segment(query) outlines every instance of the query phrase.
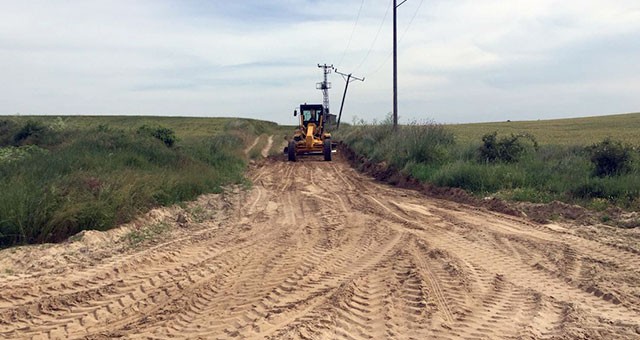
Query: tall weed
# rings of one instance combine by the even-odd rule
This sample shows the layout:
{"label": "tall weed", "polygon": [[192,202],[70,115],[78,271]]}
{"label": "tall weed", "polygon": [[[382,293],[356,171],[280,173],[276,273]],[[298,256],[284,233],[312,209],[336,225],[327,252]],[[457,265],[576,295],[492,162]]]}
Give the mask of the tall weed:
{"label": "tall weed", "polygon": [[385,161],[398,169],[403,169],[411,164],[428,163],[438,163],[444,161],[447,156],[446,148],[454,144],[454,136],[444,126],[432,123],[421,123],[415,122],[399,127],[397,131],[394,131],[389,118],[378,124],[353,126],[337,136],[358,152],[376,161]]}
{"label": "tall weed", "polygon": [[357,153],[377,162],[385,162],[421,181],[443,186],[462,188],[478,195],[494,195],[518,201],[546,202],[557,200],[589,206],[591,201],[606,202],[631,209],[640,203],[640,153],[635,149],[617,142],[606,140],[587,148],[581,146],[538,144],[533,136],[521,133],[499,138],[496,132],[488,134],[474,143],[455,144],[452,134],[447,127],[435,124],[410,124],[393,131],[389,119],[381,123],[367,124],[360,122],[341,131],[337,136]]}
{"label": "tall weed", "polygon": [[[220,191],[221,186],[230,183],[243,183],[245,162],[241,156],[242,142],[232,135],[216,136],[209,139],[168,148],[165,141],[159,138],[120,129],[114,129],[104,125],[84,130],[51,129],[38,123],[24,130],[24,125],[9,123],[0,138],[14,142],[16,133],[22,132],[21,144],[37,143],[27,146],[0,148],[0,247],[18,244],[59,241],[84,229],[105,230],[126,221],[154,206],[170,204],[191,199],[202,193]],[[45,130],[48,135],[45,139],[35,134]]]}

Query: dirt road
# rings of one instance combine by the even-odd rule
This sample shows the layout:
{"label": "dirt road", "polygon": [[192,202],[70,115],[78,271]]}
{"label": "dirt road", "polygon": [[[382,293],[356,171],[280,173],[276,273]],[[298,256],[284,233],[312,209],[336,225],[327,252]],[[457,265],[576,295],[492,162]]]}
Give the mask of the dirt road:
{"label": "dirt road", "polygon": [[24,247],[0,251],[0,338],[145,338],[396,339],[640,339],[640,231],[565,225],[541,225],[477,208],[428,198],[414,191],[399,189],[375,182],[351,169],[344,161],[325,162],[306,159],[296,163],[270,161],[252,171],[252,189],[205,196],[187,206],[155,210],[144,219],[108,232],[85,232],[66,244]]}

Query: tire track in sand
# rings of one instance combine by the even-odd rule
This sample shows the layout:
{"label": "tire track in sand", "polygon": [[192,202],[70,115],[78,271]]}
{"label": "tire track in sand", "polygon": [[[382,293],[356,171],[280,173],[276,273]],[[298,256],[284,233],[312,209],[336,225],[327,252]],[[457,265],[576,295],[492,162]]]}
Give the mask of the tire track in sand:
{"label": "tire track in sand", "polygon": [[[603,229],[591,227],[590,234],[573,232],[572,226],[546,226],[460,204],[428,198],[416,192],[386,186],[353,171],[337,156],[333,162],[317,161],[311,157],[293,163],[264,160],[248,173],[255,185],[248,191],[218,195],[219,205],[199,199],[197,208],[213,218],[181,227],[175,226],[175,216],[165,213],[172,226],[167,237],[127,250],[109,249],[109,243],[85,246],[79,256],[65,250],[74,243],[0,251],[4,263],[21,270],[18,274],[0,276],[0,338],[74,339],[85,338],[323,339],[328,338],[361,339],[436,339],[591,338],[637,339],[640,314],[635,306],[640,299],[640,255],[623,247],[612,246]],[[38,269],[39,258],[64,253],[60,268],[50,267]],[[626,231],[618,231],[616,237],[624,237]]]}

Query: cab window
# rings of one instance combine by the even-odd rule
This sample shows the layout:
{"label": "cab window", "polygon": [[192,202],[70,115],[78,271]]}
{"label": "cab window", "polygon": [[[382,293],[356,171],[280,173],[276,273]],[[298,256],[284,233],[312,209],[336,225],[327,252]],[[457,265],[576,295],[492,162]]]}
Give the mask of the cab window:
{"label": "cab window", "polygon": [[303,113],[303,119],[305,122],[312,121],[316,121],[316,111],[314,110],[304,110]]}

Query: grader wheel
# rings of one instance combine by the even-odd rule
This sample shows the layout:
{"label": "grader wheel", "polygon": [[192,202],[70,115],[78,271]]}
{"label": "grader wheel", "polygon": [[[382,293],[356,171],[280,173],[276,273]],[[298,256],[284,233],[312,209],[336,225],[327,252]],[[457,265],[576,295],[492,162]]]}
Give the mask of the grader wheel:
{"label": "grader wheel", "polygon": [[292,141],[289,142],[288,147],[287,153],[288,155],[288,160],[294,162],[297,160],[296,149],[296,142],[292,140]]}
{"label": "grader wheel", "polygon": [[331,161],[332,159],[331,140],[329,139],[325,139],[323,143],[323,150],[324,160],[327,161]]}

